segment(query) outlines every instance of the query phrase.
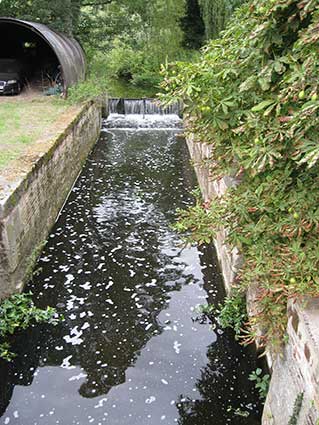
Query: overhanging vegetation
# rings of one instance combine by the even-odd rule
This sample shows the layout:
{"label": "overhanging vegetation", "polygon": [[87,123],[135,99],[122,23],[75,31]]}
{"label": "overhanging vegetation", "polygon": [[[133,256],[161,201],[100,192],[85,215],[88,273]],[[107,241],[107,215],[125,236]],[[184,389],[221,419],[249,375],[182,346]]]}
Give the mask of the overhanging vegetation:
{"label": "overhanging vegetation", "polygon": [[[190,228],[194,233],[194,240],[210,240],[221,227],[227,227],[229,244],[239,248],[245,260],[238,277],[243,292],[252,284],[257,285],[259,313],[250,319],[251,330],[246,341],[254,340],[254,324],[266,330],[262,343],[277,343],[285,333],[287,300],[319,295],[319,255],[318,244],[319,214],[318,201],[319,197],[318,88],[319,4],[314,0],[254,0],[242,6],[219,39],[211,42],[205,49],[199,62],[168,65],[163,72],[164,76],[162,101],[166,104],[180,99],[184,102],[189,125],[188,130],[199,142],[212,143],[214,156],[210,163],[212,175],[217,179],[225,175],[236,177],[240,182],[238,188],[229,190],[221,199],[213,199],[210,206],[197,206],[182,215],[181,228]],[[201,212],[204,207],[208,210],[209,218]]]}

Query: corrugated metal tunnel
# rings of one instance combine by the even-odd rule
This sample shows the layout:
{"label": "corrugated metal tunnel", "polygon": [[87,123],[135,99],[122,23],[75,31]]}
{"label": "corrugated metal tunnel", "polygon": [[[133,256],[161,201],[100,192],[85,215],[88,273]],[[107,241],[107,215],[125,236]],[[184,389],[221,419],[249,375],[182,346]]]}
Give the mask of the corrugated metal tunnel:
{"label": "corrugated metal tunnel", "polygon": [[60,72],[62,79],[62,90],[65,95],[69,87],[85,78],[86,63],[84,53],[80,45],[76,40],[65,35],[54,31],[42,24],[19,20],[12,18],[0,17],[0,39],[2,40],[0,50],[0,58],[5,59],[16,59],[24,63],[25,71],[25,76],[27,84],[32,84],[36,82],[38,85],[49,84],[53,84],[56,77]]}

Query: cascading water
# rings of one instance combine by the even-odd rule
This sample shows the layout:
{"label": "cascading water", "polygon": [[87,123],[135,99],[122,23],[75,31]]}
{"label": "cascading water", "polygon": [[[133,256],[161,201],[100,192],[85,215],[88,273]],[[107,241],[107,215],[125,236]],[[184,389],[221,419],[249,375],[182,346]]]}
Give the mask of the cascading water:
{"label": "cascading water", "polygon": [[140,130],[147,129],[159,130],[170,129],[183,129],[182,120],[176,115],[165,115],[167,116],[159,115],[143,115],[133,114],[129,115],[119,114],[111,114],[105,122],[104,129],[118,128],[119,129],[133,129],[135,128]]}
{"label": "cascading water", "polygon": [[163,109],[156,103],[154,99],[109,99],[109,116],[105,123],[104,128],[133,129],[133,128],[144,129],[175,129],[184,127],[182,121],[179,115],[180,113],[180,109],[178,104],[173,105],[167,109]]}
{"label": "cascading water", "polygon": [[110,114],[125,114],[148,115],[153,114],[168,115],[180,115],[181,111],[180,104],[176,103],[166,108],[161,107],[158,102],[154,99],[132,99],[114,98],[108,100],[108,109]]}
{"label": "cascading water", "polygon": [[[260,404],[253,383],[248,380],[249,373],[257,368],[255,353],[242,347],[235,342],[231,332],[223,331],[215,319],[209,320],[199,313],[199,305],[217,305],[223,300],[224,292],[213,249],[209,246],[199,248],[185,245],[172,226],[176,219],[176,210],[194,203],[190,193],[195,183],[185,142],[175,135],[181,131],[181,119],[175,115],[149,114],[143,118],[142,114],[111,114],[104,124],[100,140],[88,160],[49,238],[37,266],[37,273],[26,289],[33,292],[34,301],[39,307],[54,306],[65,317],[59,326],[36,325],[16,336],[11,344],[18,356],[9,364],[0,361],[0,425],[161,425],[258,425],[260,421]],[[139,107],[131,105],[131,111],[136,112]]]}

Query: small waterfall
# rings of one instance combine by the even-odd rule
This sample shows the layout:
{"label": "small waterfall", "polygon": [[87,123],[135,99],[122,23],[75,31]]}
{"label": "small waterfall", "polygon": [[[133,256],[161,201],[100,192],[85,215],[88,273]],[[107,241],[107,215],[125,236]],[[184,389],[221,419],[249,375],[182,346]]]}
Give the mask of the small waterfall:
{"label": "small waterfall", "polygon": [[117,98],[113,98],[108,100],[108,107],[109,113],[113,114],[136,115],[169,115],[174,114],[180,116],[181,114],[181,109],[178,103],[172,105],[167,108],[161,107],[155,99],[146,98],[140,99],[131,99]]}
{"label": "small waterfall", "polygon": [[181,131],[183,127],[183,123],[181,119],[178,115],[174,114],[167,114],[163,115],[157,114],[149,114],[145,115],[137,114],[127,114],[129,115],[113,113],[108,116],[108,117],[104,122],[103,129],[120,129],[124,130],[135,129],[143,130],[152,129],[169,129],[179,131]]}
{"label": "small waterfall", "polygon": [[181,109],[179,104],[174,104],[167,108],[162,108],[155,99],[145,99],[147,98],[136,99],[112,98],[108,100],[108,109],[109,115],[104,124],[106,129],[173,129],[179,131],[181,131],[183,124],[181,117]]}
{"label": "small waterfall", "polygon": [[123,114],[125,113],[124,108],[124,99],[118,98],[111,98],[113,99],[108,99],[108,113],[111,114],[117,113],[119,114]]}

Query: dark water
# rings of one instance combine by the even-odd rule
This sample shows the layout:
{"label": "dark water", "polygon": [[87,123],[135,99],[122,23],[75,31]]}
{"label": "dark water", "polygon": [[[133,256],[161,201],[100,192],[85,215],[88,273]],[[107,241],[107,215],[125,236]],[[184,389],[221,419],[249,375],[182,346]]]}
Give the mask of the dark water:
{"label": "dark water", "polygon": [[[184,140],[175,137],[176,130],[134,130],[104,129],[99,142],[91,155],[70,196],[41,256],[33,283],[27,288],[33,291],[36,304],[56,306],[66,319],[56,327],[40,324],[17,336],[12,347],[19,355],[12,364],[0,363],[0,424],[37,425],[70,424],[149,425],[165,424],[194,425],[260,424],[256,393],[246,376],[256,367],[254,354],[243,350],[228,333],[197,319],[196,305],[219,302],[224,295],[219,272],[212,262],[215,254],[210,246],[202,249],[184,247],[171,227],[178,207],[184,207],[192,202],[188,191],[195,185]],[[238,416],[245,411],[248,417]]]}

